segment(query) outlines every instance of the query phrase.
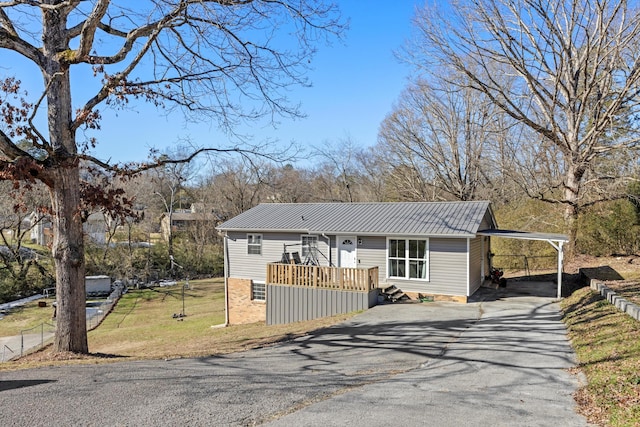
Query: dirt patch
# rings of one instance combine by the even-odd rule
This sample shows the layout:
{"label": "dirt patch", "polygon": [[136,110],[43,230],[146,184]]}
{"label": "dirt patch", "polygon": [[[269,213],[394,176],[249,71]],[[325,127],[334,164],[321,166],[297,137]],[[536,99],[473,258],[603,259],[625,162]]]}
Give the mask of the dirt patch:
{"label": "dirt patch", "polygon": [[606,270],[612,269],[625,279],[629,279],[633,277],[640,278],[640,257],[635,255],[623,256],[598,257],[580,254],[575,256],[570,260],[565,260],[564,269],[565,273],[579,273],[579,269],[585,269],[605,267]]}
{"label": "dirt patch", "polygon": [[569,263],[569,267],[564,271],[579,271],[579,278],[585,286],[589,284],[591,279],[595,279],[603,282],[616,293],[629,301],[640,305],[640,257],[634,255],[628,256],[596,257],[584,255],[579,255],[574,260]]}

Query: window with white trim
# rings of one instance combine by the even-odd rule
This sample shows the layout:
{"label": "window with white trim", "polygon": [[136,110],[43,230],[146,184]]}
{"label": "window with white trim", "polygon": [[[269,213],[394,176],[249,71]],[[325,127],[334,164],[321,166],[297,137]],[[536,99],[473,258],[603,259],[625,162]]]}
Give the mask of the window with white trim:
{"label": "window with white trim", "polygon": [[428,280],[428,239],[388,239],[388,276],[394,278]]}
{"label": "window with white trim", "polygon": [[261,255],[262,251],[262,234],[247,234],[247,254]]}
{"label": "window with white trim", "polygon": [[318,236],[314,235],[302,235],[301,238],[301,255],[304,260],[307,256],[311,254],[315,258],[317,253],[318,245]]}
{"label": "window with white trim", "polygon": [[258,301],[266,301],[266,285],[264,282],[260,282],[252,281],[251,290],[251,300]]}

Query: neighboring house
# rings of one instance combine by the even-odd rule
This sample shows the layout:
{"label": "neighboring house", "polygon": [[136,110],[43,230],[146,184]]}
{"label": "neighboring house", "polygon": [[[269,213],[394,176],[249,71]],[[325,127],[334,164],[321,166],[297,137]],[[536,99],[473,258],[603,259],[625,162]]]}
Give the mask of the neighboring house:
{"label": "neighboring house", "polygon": [[[488,201],[474,202],[341,203],[277,204],[261,204],[221,224],[218,228],[226,236],[225,263],[229,297],[229,323],[265,320],[269,323],[281,323],[270,310],[283,310],[263,303],[259,305],[256,300],[269,300],[272,281],[280,281],[268,274],[268,265],[281,261],[347,269],[376,269],[377,276],[374,281],[376,290],[394,285],[414,298],[420,294],[440,299],[464,302],[480,287],[489,270],[489,238],[478,234],[480,230],[498,228]],[[237,289],[243,289],[245,299],[237,293]],[[280,274],[308,274],[294,271]],[[288,283],[296,287],[300,283]]]}
{"label": "neighboring house", "polygon": [[83,225],[83,230],[86,236],[88,236],[91,241],[97,244],[102,245],[106,244],[106,235],[108,228],[108,223],[109,217],[101,212],[94,212],[87,217]]}
{"label": "neighboring house", "polygon": [[49,217],[33,211],[29,217],[31,230],[30,233],[31,242],[43,246],[50,246],[53,240],[52,229],[52,225]]}
{"label": "neighboring house", "polygon": [[[53,236],[51,219],[47,216],[34,212],[29,217],[31,230],[30,234],[31,242],[43,246],[50,246],[53,241]],[[86,236],[92,241],[100,245],[105,244],[106,240],[107,224],[105,216],[102,212],[94,212],[88,216],[86,220],[83,224],[83,230]]]}
{"label": "neighboring house", "polygon": [[167,212],[163,213],[160,219],[160,223],[162,235],[165,241],[168,241],[170,232],[174,233],[187,230],[190,226],[209,223],[215,225],[218,221],[218,216],[211,210],[207,211],[205,205],[201,203],[193,203],[189,209],[178,209],[172,212],[171,214]]}

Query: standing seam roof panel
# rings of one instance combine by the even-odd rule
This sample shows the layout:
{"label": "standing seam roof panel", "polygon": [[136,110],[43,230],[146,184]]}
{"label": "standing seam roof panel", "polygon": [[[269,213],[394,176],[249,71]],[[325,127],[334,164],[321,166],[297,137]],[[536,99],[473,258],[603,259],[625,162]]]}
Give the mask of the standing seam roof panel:
{"label": "standing seam roof panel", "polygon": [[485,214],[489,209],[489,202],[410,202],[388,203],[337,203],[261,204],[221,224],[217,229],[224,230],[244,230],[249,231],[286,230],[354,234],[460,235],[475,234]]}

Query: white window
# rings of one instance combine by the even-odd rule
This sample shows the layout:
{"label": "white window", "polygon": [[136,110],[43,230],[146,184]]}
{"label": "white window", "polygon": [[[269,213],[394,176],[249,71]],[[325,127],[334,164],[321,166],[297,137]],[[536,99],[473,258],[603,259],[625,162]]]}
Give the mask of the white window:
{"label": "white window", "polygon": [[247,253],[252,254],[261,255],[262,251],[262,234],[247,234]]}
{"label": "white window", "polygon": [[388,239],[388,276],[395,278],[428,280],[428,239]]}
{"label": "white window", "polygon": [[318,247],[318,236],[312,235],[302,235],[301,238],[301,254],[303,259],[310,257],[316,258],[317,251]]}
{"label": "white window", "polygon": [[266,301],[266,286],[264,282],[260,282],[252,281],[251,290],[251,299],[257,301]]}

